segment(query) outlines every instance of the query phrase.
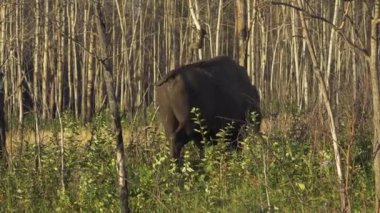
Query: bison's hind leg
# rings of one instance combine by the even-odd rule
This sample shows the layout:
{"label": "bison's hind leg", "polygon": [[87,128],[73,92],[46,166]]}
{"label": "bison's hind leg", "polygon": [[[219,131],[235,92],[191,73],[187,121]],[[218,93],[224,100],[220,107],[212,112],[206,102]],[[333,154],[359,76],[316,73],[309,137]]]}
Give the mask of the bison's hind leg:
{"label": "bison's hind leg", "polygon": [[172,110],[169,106],[162,106],[161,109],[161,115],[162,123],[163,123],[167,138],[171,141],[169,142],[170,148],[170,154],[172,158],[179,160],[181,153],[182,143],[181,141],[183,140],[184,136],[181,130],[181,125]]}
{"label": "bison's hind leg", "polygon": [[184,145],[188,142],[188,138],[184,127],[185,125],[186,124],[182,122],[180,123],[179,123],[174,133],[172,134],[171,139],[170,145],[171,155],[174,159],[181,160],[181,151]]}

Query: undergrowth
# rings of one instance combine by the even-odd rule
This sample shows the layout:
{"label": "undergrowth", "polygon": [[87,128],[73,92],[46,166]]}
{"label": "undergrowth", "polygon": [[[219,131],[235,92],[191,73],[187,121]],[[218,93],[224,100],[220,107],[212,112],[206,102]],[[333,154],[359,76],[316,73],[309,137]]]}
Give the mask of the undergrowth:
{"label": "undergrowth", "polygon": [[[318,149],[313,148],[312,136],[300,137],[294,134],[273,134],[262,136],[254,134],[254,125],[248,125],[244,131],[247,137],[242,141],[242,151],[226,151],[228,144],[224,139],[229,133],[228,127],[218,133],[218,143],[213,146],[206,146],[204,159],[199,158],[197,147],[190,142],[183,150],[184,162],[180,169],[169,156],[168,141],[157,123],[147,127],[140,124],[123,121],[124,131],[133,130],[131,137],[126,143],[126,160],[131,207],[134,212],[265,212],[269,211],[288,212],[326,212],[339,211],[339,196],[335,170],[333,152],[328,144]],[[63,123],[65,134],[64,147],[64,174],[61,173],[59,138],[59,128],[52,128],[56,137],[42,146],[42,171],[37,173],[35,147],[29,142],[22,156],[13,154],[9,168],[0,167],[0,212],[119,212],[115,159],[115,145],[107,115],[100,114],[91,124],[93,131],[92,139],[86,143],[78,142],[76,138],[80,124],[70,116],[64,116]],[[359,212],[366,211],[371,212],[374,195],[373,189],[374,185],[370,155],[370,135],[357,133],[350,149],[350,157],[345,166],[348,176],[348,191],[352,210]],[[207,128],[199,115],[195,116],[198,129],[202,135],[206,136]],[[209,138],[203,138],[206,145]]]}

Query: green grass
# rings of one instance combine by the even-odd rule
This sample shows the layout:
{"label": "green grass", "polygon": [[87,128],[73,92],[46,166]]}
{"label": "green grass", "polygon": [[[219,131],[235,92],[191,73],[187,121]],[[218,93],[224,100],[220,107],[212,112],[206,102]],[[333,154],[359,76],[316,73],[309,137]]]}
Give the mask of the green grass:
{"label": "green grass", "polygon": [[[194,145],[190,143],[184,149],[184,166],[178,171],[169,156],[168,142],[159,128],[145,128],[139,124],[123,121],[124,125],[132,132],[131,140],[126,148],[127,165],[131,207],[134,212],[265,212],[272,210],[279,212],[328,212],[339,211],[339,197],[332,151],[329,143],[318,150],[313,149],[311,136],[302,137],[302,141],[293,135],[276,133],[264,138],[256,136],[247,128],[247,137],[243,142],[244,146],[241,152],[230,151],[226,152],[226,143],[221,143],[206,148],[205,158],[201,160]],[[64,192],[60,180],[60,155],[58,142],[53,140],[44,144],[42,151],[42,171],[39,175],[35,170],[35,153],[33,145],[29,144],[22,156],[16,155],[12,156],[11,168],[0,167],[0,212],[119,212],[118,194],[116,189],[115,146],[108,120],[100,114],[92,123],[96,128],[92,140],[85,144],[74,139],[80,124],[69,117],[64,119],[65,132],[73,135],[65,139],[65,155]],[[348,185],[351,210],[359,212],[365,211],[372,212],[374,199],[374,185],[369,148],[365,144],[370,144],[370,135],[366,134],[356,136],[351,148]],[[153,123],[153,127],[158,127],[158,123]],[[341,141],[343,148],[346,141]],[[204,127],[199,131],[207,131]],[[199,121],[200,128],[203,123]],[[222,132],[220,137],[226,134]]]}

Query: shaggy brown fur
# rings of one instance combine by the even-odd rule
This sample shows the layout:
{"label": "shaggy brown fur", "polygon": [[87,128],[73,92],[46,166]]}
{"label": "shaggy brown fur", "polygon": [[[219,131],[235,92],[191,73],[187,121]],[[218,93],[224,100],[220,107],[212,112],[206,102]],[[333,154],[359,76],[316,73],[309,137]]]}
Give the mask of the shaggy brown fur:
{"label": "shaggy brown fur", "polygon": [[192,119],[191,109],[196,108],[200,109],[202,117],[206,122],[210,137],[214,138],[217,132],[229,123],[234,122],[234,126],[230,140],[236,145],[240,127],[244,124],[247,119],[248,112],[256,112],[259,116],[259,123],[261,118],[260,109],[260,99],[257,89],[250,82],[249,78],[245,69],[239,65],[229,57],[225,56],[222,56],[207,60],[183,66],[173,70],[166,75],[156,84],[157,88],[157,99],[159,107],[160,117],[167,135],[170,139],[171,154],[173,158],[179,159],[181,155],[181,149],[188,141],[193,140],[202,152],[201,135],[194,130],[195,126]]}

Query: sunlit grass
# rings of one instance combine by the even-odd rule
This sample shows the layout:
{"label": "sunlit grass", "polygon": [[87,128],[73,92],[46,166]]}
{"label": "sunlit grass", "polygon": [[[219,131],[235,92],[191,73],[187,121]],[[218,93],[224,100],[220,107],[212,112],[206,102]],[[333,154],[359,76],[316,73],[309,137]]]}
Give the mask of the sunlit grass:
{"label": "sunlit grass", "polygon": [[[241,152],[226,151],[226,144],[222,143],[206,148],[204,159],[200,159],[197,148],[190,142],[184,149],[184,165],[180,170],[169,156],[168,142],[158,123],[154,122],[146,126],[138,122],[132,123],[124,120],[124,140],[126,144],[126,151],[129,189],[131,206],[134,212],[264,212],[272,210],[282,212],[326,212],[339,211],[339,197],[331,149],[329,145],[316,149],[312,146],[316,143],[304,128],[306,124],[298,121],[295,117],[288,119],[289,115],[265,120],[267,129],[263,137],[255,135],[248,126]],[[24,140],[28,142],[22,155],[18,154],[19,144],[15,131],[12,137],[8,137],[8,144],[12,145],[12,165],[8,168],[0,167],[0,212],[18,212],[28,210],[28,212],[79,212],[119,212],[119,203],[116,182],[115,145],[110,126],[105,116],[100,115],[90,124],[84,126],[69,117],[63,119],[65,152],[64,191],[61,185],[59,141],[60,128],[56,125],[50,128],[43,127],[40,132],[42,144],[42,171],[39,175],[35,169],[34,132],[32,128],[26,128]],[[352,159],[350,169],[349,188],[350,203],[353,210],[364,210],[371,211],[374,197],[371,161],[367,157],[372,149],[363,148],[365,144],[371,144],[368,134],[357,134],[351,152]],[[220,138],[228,132],[220,131]]]}

